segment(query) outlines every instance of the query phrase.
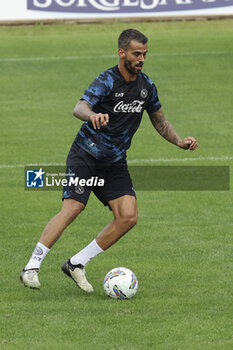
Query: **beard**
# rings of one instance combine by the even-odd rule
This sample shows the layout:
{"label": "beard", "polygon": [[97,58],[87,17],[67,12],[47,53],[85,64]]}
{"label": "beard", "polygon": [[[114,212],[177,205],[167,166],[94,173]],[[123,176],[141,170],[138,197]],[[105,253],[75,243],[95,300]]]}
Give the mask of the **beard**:
{"label": "beard", "polygon": [[136,66],[137,67],[141,67],[144,65],[142,64],[138,64],[134,66],[132,65],[131,61],[126,58],[125,57],[124,66],[128,72],[132,75],[138,75],[141,71],[142,70],[137,70]]}

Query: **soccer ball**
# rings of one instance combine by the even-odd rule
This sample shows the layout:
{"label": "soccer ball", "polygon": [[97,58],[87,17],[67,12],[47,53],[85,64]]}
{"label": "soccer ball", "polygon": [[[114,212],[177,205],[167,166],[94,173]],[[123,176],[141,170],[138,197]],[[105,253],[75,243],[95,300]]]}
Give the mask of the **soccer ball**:
{"label": "soccer ball", "polygon": [[136,293],[138,288],[138,281],[136,276],[130,269],[123,267],[118,267],[109,271],[106,275],[104,279],[104,290],[106,294],[110,297],[114,299],[129,299],[133,297]]}

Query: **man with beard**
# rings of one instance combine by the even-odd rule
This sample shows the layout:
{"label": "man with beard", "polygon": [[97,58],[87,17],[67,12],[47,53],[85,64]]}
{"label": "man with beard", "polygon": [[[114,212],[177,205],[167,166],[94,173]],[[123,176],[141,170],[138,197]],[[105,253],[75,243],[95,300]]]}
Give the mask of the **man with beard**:
{"label": "man with beard", "polygon": [[104,180],[104,186],[85,186],[69,183],[63,190],[63,205],[61,210],[46,226],[28,263],[21,273],[21,280],[25,286],[33,288],[40,288],[38,274],[42,261],[68,225],[85,209],[91,190],[103,204],[108,206],[113,211],[113,220],[97,236],[92,242],[64,263],[62,267],[63,272],[73,279],[77,285],[87,293],[93,292],[93,287],[87,280],[85,276],[85,267],[90,260],[110,247],[135,225],[137,221],[137,205],[135,191],[128,171],[126,159],[126,151],[130,146],[132,138],[140,124],[144,109],[148,113],[152,123],[157,132],[170,142],[181,148],[193,151],[197,148],[197,141],[192,137],[187,137],[182,140],[177,134],[170,123],[165,119],[158,96],[156,87],[150,78],[141,71],[147,54],[147,39],[145,35],[134,29],[128,29],[121,33],[118,40],[118,46],[119,64],[100,74],[86,90],[74,110],[74,116],[80,119],[84,122],[76,137],[68,155],[66,172],[68,177],[75,174],[76,178],[87,180],[93,178],[99,178]]}

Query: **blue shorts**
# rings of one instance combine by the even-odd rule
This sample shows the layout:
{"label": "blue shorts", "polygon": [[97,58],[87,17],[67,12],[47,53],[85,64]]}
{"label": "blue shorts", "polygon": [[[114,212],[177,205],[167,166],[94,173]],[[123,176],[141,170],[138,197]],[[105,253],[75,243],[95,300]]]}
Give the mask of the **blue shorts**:
{"label": "blue shorts", "polygon": [[69,198],[76,200],[86,205],[92,191],[101,202],[106,206],[109,201],[116,199],[125,195],[130,195],[136,197],[135,191],[133,185],[128,169],[126,160],[124,159],[118,161],[114,163],[107,163],[101,160],[97,160],[85,151],[74,142],[71,147],[66,163],[67,185],[63,187],[63,193],[62,200]]}

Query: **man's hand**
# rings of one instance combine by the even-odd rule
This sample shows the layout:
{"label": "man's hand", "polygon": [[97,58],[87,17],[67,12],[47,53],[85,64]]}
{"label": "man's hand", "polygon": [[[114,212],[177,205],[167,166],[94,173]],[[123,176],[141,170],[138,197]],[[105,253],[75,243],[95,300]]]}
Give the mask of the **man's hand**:
{"label": "man's hand", "polygon": [[107,114],[97,113],[99,114],[94,114],[89,117],[89,119],[92,124],[94,129],[100,129],[102,127],[108,126],[107,125],[109,121],[109,115]]}
{"label": "man's hand", "polygon": [[194,138],[190,136],[190,137],[185,138],[181,141],[178,144],[178,146],[186,150],[189,149],[190,151],[194,151],[198,146],[198,144],[196,140],[194,139],[196,138]]}
{"label": "man's hand", "polygon": [[109,121],[109,115],[107,114],[97,113],[93,112],[92,107],[88,102],[84,100],[80,100],[76,105],[73,112],[73,115],[81,120],[86,121],[90,121],[92,124],[94,129],[99,129],[102,127],[106,127]]}

